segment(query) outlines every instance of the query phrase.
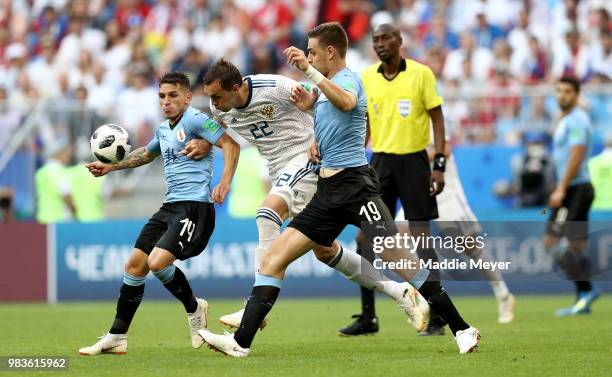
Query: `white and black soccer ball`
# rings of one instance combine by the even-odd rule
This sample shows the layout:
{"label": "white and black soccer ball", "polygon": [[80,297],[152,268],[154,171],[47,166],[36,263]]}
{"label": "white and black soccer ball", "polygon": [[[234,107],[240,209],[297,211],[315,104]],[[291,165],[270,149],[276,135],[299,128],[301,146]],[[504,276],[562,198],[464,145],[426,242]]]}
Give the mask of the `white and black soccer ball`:
{"label": "white and black soccer ball", "polygon": [[113,124],[105,124],[98,128],[92,135],[90,141],[92,153],[98,160],[104,163],[114,163],[120,161],[130,152],[131,148],[128,132],[120,126]]}

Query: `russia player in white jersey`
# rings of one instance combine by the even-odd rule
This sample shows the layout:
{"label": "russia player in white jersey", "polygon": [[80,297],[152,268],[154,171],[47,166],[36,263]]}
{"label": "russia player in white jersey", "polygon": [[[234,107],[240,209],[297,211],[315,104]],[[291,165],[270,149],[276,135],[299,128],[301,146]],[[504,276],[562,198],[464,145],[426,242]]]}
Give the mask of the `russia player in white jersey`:
{"label": "russia player in white jersey", "polygon": [[[467,236],[475,236],[481,233],[482,229],[466,198],[460,179],[455,161],[452,157],[450,147],[447,142],[445,153],[447,157],[445,176],[445,189],[436,197],[438,208],[439,216],[435,221],[439,224],[451,225]],[[515,298],[510,292],[499,270],[487,270],[483,269],[482,273],[489,281],[498,304],[498,323],[510,323],[514,318]],[[470,258],[482,260],[487,263],[491,259],[486,250],[467,250],[466,253]],[[420,296],[418,301],[422,311],[427,312],[427,302]],[[404,211],[401,207],[396,216],[396,221],[404,221]],[[434,151],[429,147],[428,152],[430,161],[433,161]]]}
{"label": "russia player in white jersey", "polygon": [[[211,67],[204,78],[204,91],[211,99],[211,111],[218,122],[224,126],[232,129],[256,147],[267,163],[274,185],[256,213],[259,241],[255,254],[255,274],[259,268],[261,260],[272,242],[279,237],[282,222],[299,214],[310,201],[316,190],[318,177],[311,169],[307,151],[314,141],[313,119],[311,115],[300,110],[290,100],[293,88],[299,84],[291,79],[278,75],[257,75],[242,77],[238,69],[231,62],[220,60]],[[320,261],[339,271],[353,282],[386,294],[395,300],[399,307],[408,317],[410,323],[420,332],[425,326],[423,315],[415,304],[415,292],[408,283],[398,283],[388,278],[358,254],[341,246],[335,240],[331,247],[318,246],[313,250]],[[210,148],[210,143],[194,141],[185,147],[189,157],[205,155]],[[220,317],[221,323],[231,327],[239,327],[245,309]],[[263,321],[260,328],[267,324]]]}

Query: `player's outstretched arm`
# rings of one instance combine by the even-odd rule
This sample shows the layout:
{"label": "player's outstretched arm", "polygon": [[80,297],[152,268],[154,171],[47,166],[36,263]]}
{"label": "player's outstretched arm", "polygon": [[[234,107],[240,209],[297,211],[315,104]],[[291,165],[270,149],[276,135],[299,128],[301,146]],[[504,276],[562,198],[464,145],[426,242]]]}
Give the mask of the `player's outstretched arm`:
{"label": "player's outstretched arm", "polygon": [[125,159],[114,164],[107,164],[97,161],[85,165],[93,175],[97,177],[105,175],[114,170],[118,170],[138,167],[152,162],[159,154],[149,151],[147,147],[142,147],[130,152]]}
{"label": "player's outstretched arm", "polygon": [[312,66],[310,65],[303,51],[295,47],[291,46],[284,51],[284,53],[287,57],[289,64],[293,65],[304,72],[318,87],[332,104],[341,111],[346,112],[353,110],[357,104],[357,98],[354,94],[349,92],[325,77]]}
{"label": "player's outstretched arm", "polygon": [[238,162],[240,151],[240,146],[226,133],[220,137],[215,145],[218,147],[223,149],[224,161],[224,166],[222,176],[220,182],[213,190],[211,194],[212,200],[216,203],[222,203],[229,192],[231,188],[231,184]]}

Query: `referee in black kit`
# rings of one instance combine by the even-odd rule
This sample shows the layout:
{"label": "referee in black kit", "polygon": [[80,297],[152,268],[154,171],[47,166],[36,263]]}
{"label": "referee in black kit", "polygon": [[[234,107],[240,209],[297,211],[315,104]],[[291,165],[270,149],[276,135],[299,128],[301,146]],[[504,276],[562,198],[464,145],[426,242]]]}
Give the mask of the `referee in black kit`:
{"label": "referee in black kit", "polygon": [[[404,209],[406,220],[410,221],[411,234],[429,236],[429,221],[438,218],[438,210],[435,196],[443,191],[445,163],[445,130],[442,109],[443,99],[437,92],[435,75],[427,66],[401,56],[400,51],[402,39],[398,28],[389,24],[383,24],[375,28],[373,35],[373,47],[381,62],[368,67],[361,75],[368,101],[369,131],[373,153],[371,164],[379,176],[383,200],[393,215],[396,211],[398,198]],[[378,329],[378,320],[375,314],[374,291],[361,287],[362,313],[352,317],[357,319],[346,327],[338,330],[339,335],[352,336],[376,333]],[[430,312],[429,326],[422,335],[444,334],[444,321],[434,313]],[[430,120],[434,130],[435,157],[432,171],[426,149],[430,144]],[[421,259],[437,259],[434,249],[422,249],[417,252]],[[361,233],[358,237],[358,251],[371,261],[374,257],[371,250],[360,250]]]}

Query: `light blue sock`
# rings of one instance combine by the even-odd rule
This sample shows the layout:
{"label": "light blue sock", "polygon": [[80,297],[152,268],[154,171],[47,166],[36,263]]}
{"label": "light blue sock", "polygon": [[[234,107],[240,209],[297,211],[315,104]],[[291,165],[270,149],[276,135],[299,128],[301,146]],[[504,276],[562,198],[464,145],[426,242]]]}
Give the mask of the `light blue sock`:
{"label": "light blue sock", "polygon": [[165,284],[172,280],[174,276],[176,268],[174,264],[170,264],[170,265],[159,271],[152,273],[164,284]]}

